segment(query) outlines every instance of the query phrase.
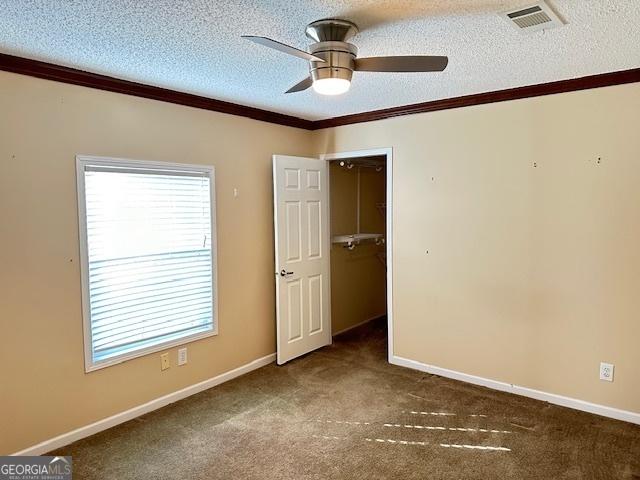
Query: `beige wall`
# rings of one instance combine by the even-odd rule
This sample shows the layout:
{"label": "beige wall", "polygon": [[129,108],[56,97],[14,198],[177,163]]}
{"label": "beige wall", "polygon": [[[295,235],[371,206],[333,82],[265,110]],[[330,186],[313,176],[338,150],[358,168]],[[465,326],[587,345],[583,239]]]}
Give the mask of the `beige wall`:
{"label": "beige wall", "polygon": [[[317,131],[314,136],[316,154],[393,146],[394,280],[394,354],[433,365],[640,413],[640,252],[640,83],[432,113]],[[615,382],[609,383],[598,380],[599,361],[615,363]]]}
{"label": "beige wall", "polygon": [[[309,149],[310,132],[217,113],[0,72],[0,366],[0,410],[3,420],[0,429],[0,454],[8,454],[224,372],[275,351],[271,154],[276,153],[306,155]],[[216,169],[219,272],[219,336],[189,344],[189,364],[177,368],[176,349],[171,349],[172,368],[161,373],[158,353],[90,373],[84,374],[75,175],[75,157],[78,153],[152,160],[214,165]],[[233,188],[239,188],[239,198],[233,198]]]}
{"label": "beige wall", "polygon": [[[0,454],[11,453],[247,363],[275,350],[271,153],[300,155],[389,146],[394,147],[394,252],[395,354],[422,362],[633,411],[640,412],[639,286],[640,282],[640,187],[640,84],[629,85],[406,117],[315,132],[308,132],[200,110],[0,72],[0,366],[0,411],[4,419],[0,436]],[[165,161],[209,164],[216,166],[219,263],[220,335],[189,344],[189,364],[177,368],[175,348],[171,350],[172,369],[160,373],[158,353],[88,374],[84,374],[74,156],[79,153]],[[616,364],[615,383],[599,382],[597,373],[600,360]]]}
{"label": "beige wall", "polygon": [[[376,254],[386,251],[384,246],[377,246],[373,243],[363,243],[351,251],[338,244],[331,246],[331,312],[332,332],[339,332],[364,321],[384,315],[386,310],[386,269]],[[330,163],[331,235],[356,234],[357,220],[357,176],[356,169],[348,170],[339,166],[336,161]],[[375,204],[385,202],[385,174],[371,169],[363,168],[361,172],[360,200],[361,233],[385,233],[385,219]]]}

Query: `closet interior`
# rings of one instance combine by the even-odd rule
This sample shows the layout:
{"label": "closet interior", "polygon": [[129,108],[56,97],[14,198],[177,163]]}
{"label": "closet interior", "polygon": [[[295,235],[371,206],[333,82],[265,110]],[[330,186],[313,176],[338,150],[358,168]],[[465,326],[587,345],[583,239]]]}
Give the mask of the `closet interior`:
{"label": "closet interior", "polygon": [[330,188],[331,268],[331,294],[332,332],[337,334],[373,319],[386,316],[386,156],[374,156],[331,161],[329,166]]}

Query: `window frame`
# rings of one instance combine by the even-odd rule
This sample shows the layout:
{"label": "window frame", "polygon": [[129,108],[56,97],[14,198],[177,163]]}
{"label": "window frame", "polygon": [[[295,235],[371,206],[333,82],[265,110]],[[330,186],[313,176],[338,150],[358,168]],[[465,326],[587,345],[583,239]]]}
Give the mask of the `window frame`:
{"label": "window frame", "polygon": [[[219,330],[218,299],[216,206],[215,168],[210,165],[200,165],[116,158],[86,155],[76,155],[76,175],[79,246],[82,300],[83,336],[85,373],[91,372],[174,347],[217,335]],[[120,168],[128,168],[185,172],[204,173],[210,180],[211,243],[212,287],[212,321],[214,327],[210,330],[189,335],[142,348],[100,361],[93,361],[90,302],[88,245],[85,186],[85,169],[87,165]]]}

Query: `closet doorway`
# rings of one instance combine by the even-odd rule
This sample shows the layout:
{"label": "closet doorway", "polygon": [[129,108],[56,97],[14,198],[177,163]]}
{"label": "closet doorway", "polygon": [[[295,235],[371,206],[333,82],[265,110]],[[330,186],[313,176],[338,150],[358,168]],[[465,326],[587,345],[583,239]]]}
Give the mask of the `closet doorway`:
{"label": "closet doorway", "polygon": [[328,161],[330,219],[329,224],[331,240],[330,270],[331,314],[332,336],[340,334],[381,317],[387,317],[388,357],[392,355],[392,207],[392,151],[390,148],[323,155],[321,159]]}
{"label": "closet doorway", "polygon": [[385,149],[326,154],[319,159],[278,155],[273,155],[276,306],[277,343],[277,363],[281,364],[331,343],[332,336],[387,315],[388,359],[393,357],[392,264],[392,149]]}

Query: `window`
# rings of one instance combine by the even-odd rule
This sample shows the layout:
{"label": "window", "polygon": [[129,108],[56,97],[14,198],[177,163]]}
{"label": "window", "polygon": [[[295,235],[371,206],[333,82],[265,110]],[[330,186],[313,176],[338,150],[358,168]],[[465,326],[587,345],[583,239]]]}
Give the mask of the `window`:
{"label": "window", "polygon": [[86,371],[90,371],[122,361],[217,333],[214,179],[213,167],[209,167],[78,156],[77,169]]}

